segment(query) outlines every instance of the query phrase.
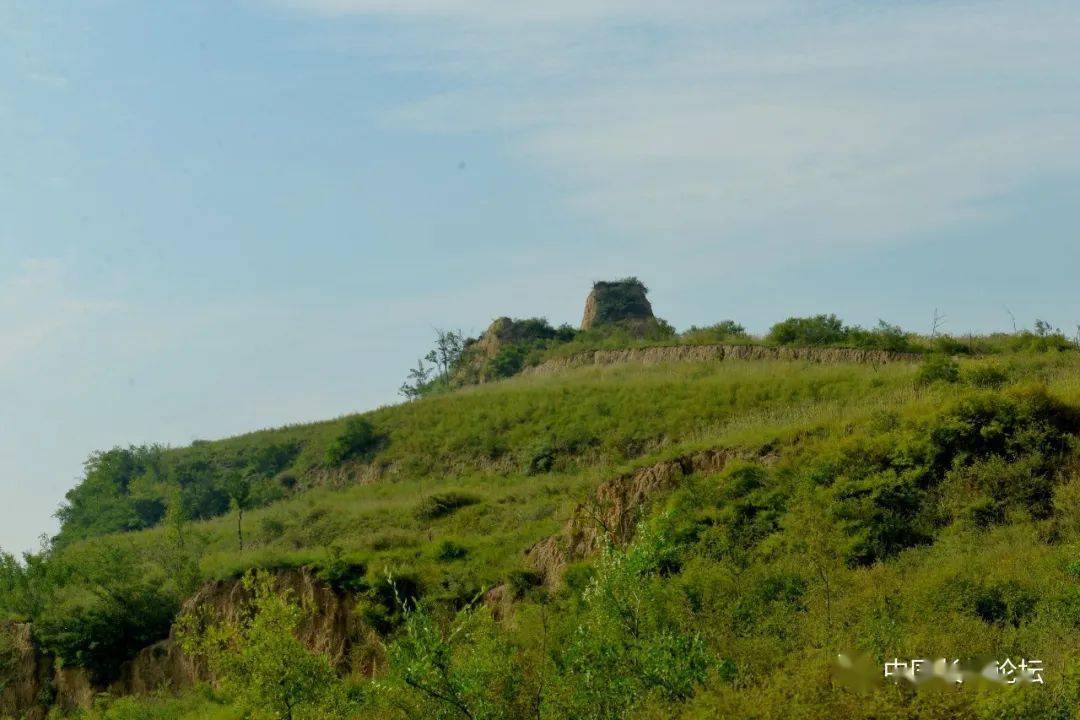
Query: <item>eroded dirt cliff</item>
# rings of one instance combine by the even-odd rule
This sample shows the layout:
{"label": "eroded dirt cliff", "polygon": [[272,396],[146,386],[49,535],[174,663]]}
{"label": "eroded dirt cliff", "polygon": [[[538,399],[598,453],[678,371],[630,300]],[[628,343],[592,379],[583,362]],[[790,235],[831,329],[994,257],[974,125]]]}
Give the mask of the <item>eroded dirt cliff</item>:
{"label": "eroded dirt cliff", "polygon": [[721,471],[734,459],[756,460],[768,463],[771,457],[726,449],[717,449],[699,452],[660,462],[602,483],[590,498],[577,506],[561,533],[539,542],[526,551],[526,564],[541,576],[546,585],[554,587],[561,584],[563,573],[569,563],[597,553],[609,543],[617,547],[624,546],[630,541],[645,508],[658,495],[674,489],[687,477],[696,473],[713,473]]}
{"label": "eroded dirt cliff", "polygon": [[[87,672],[80,668],[61,668],[34,644],[32,626],[25,623],[10,623],[0,627],[10,638],[13,657],[3,664],[12,668],[7,677],[0,677],[0,716],[26,717],[30,720],[44,719],[51,705],[67,712],[90,708],[96,695],[106,691],[114,695],[144,694],[159,691],[177,691],[189,688],[200,681],[211,681],[210,673],[202,663],[185,655],[175,637],[170,637],[144,649],[122,667],[120,677],[106,688],[93,686]],[[335,590],[306,568],[275,571],[271,577],[276,592],[287,593],[306,610],[306,618],[297,636],[309,649],[324,654],[337,669],[370,673],[379,656],[378,638],[362,624],[356,612],[354,599]],[[235,621],[248,612],[251,596],[240,580],[208,582],[183,604],[183,611],[199,614],[210,619]],[[358,645],[363,645],[362,652],[354,652]]]}
{"label": "eroded dirt cliff", "polygon": [[667,362],[697,362],[735,360],[774,360],[799,361],[828,364],[851,363],[878,365],[901,362],[916,362],[922,359],[920,355],[909,353],[899,353],[877,350],[864,350],[852,348],[811,348],[777,347],[750,345],[678,345],[591,351],[580,353],[563,358],[555,358],[523,370],[522,374],[528,376],[542,376],[556,374],[571,368],[636,363],[651,365]]}

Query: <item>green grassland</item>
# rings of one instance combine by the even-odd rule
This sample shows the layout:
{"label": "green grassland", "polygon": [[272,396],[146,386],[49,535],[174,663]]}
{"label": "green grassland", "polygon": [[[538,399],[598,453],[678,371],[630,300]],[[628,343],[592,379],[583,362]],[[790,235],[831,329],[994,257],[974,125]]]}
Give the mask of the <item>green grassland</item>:
{"label": "green grassland", "polygon": [[[87,481],[68,500],[75,510],[56,543],[24,561],[5,560],[0,577],[0,617],[34,621],[40,642],[66,662],[93,667],[105,678],[125,656],[166,633],[182,598],[203,580],[240,577],[247,570],[309,566],[338,587],[366,599],[359,606],[383,637],[386,664],[377,678],[347,677],[348,699],[309,717],[774,718],[1065,718],[1080,705],[1080,353],[997,342],[991,354],[881,366],[771,361],[592,366],[546,377],[519,377],[440,393],[362,414],[372,436],[338,464],[327,463],[328,454],[357,417],[263,431],[177,449],[142,448],[88,466]],[[606,479],[698,450],[721,448],[766,460],[735,462],[717,474],[693,476],[643,509],[638,541],[571,565],[564,585],[544,588],[522,580],[525,550],[562,529],[578,504]],[[839,651],[871,659],[1002,656],[1042,659],[1046,686],[920,690],[891,685],[849,690],[830,677],[830,663]],[[184,696],[104,701],[92,718],[242,718],[234,696],[203,690]],[[148,612],[107,643],[94,634],[117,619],[110,597],[125,592],[125,607],[166,607],[165,618]],[[388,575],[412,589],[424,611],[409,614],[377,602]],[[496,619],[474,600],[485,590],[504,583],[516,589],[515,610]],[[453,690],[454,703],[417,689],[417,676]],[[227,502],[229,483],[241,476],[250,490],[244,503]]]}

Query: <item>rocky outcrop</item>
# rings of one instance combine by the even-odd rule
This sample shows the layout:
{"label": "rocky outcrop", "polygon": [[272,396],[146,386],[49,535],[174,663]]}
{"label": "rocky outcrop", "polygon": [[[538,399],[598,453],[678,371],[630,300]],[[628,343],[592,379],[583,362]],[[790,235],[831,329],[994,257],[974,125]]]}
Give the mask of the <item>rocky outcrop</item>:
{"label": "rocky outcrop", "polygon": [[526,551],[526,564],[543,578],[545,584],[554,587],[560,585],[563,572],[570,562],[595,554],[609,543],[617,547],[626,545],[632,538],[643,511],[656,496],[676,488],[687,476],[697,473],[713,473],[722,471],[732,459],[753,459],[768,463],[771,457],[724,449],[698,452],[658,463],[602,483],[588,501],[578,505],[560,534],[542,540]]}
{"label": "rocky outcrop", "polygon": [[529,352],[537,349],[548,341],[566,341],[573,337],[574,331],[566,326],[555,328],[544,318],[520,318],[498,317],[478,338],[466,340],[460,361],[455,367],[451,380],[451,385],[458,386],[484,383],[514,374],[519,370]]}
{"label": "rocky outcrop", "polygon": [[636,363],[651,365],[668,362],[700,362],[734,360],[758,361],[769,360],[798,361],[827,364],[849,363],[879,365],[901,362],[918,362],[923,358],[919,354],[848,348],[806,348],[751,345],[692,345],[660,346],[583,352],[563,358],[555,358],[522,371],[522,375],[533,376],[553,375],[571,368]]}
{"label": "rocky outcrop", "polygon": [[515,329],[518,323],[508,317],[498,317],[478,338],[469,341],[463,354],[462,362],[455,372],[454,381],[458,384],[481,384],[490,380],[488,369],[490,361],[495,358],[506,344],[517,341]]}
{"label": "rocky outcrop", "polygon": [[587,297],[581,325],[581,330],[588,330],[604,324],[628,321],[644,321],[655,320],[650,302],[647,298],[648,289],[637,278],[628,278],[618,281],[601,281],[594,283],[592,290]]}

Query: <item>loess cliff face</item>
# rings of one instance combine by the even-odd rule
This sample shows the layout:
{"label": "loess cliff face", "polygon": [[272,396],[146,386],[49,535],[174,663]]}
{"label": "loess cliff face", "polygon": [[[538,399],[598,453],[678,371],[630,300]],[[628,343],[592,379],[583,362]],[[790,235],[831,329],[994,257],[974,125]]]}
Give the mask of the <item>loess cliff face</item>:
{"label": "loess cliff face", "polygon": [[659,463],[602,483],[592,497],[577,507],[561,533],[541,541],[526,551],[526,564],[540,575],[547,586],[556,587],[561,584],[563,572],[569,563],[597,553],[608,543],[620,548],[631,541],[642,514],[650,502],[658,496],[676,488],[687,477],[696,473],[719,473],[734,459],[756,460],[768,464],[772,459],[767,456],[755,456],[723,449],[699,452]]}
{"label": "loess cliff face", "polygon": [[[374,636],[360,622],[355,611],[355,602],[350,596],[338,592],[320,580],[307,568],[281,570],[273,575],[273,587],[276,592],[287,594],[305,610],[306,617],[297,637],[310,650],[325,655],[339,671],[354,670],[370,673],[374,662],[370,652],[362,667],[354,667],[354,648],[359,643],[370,644]],[[143,650],[123,668],[121,679],[109,690],[116,694],[142,694],[164,689],[177,690],[188,688],[200,681],[212,681],[209,671],[202,663],[185,656],[174,636]],[[219,621],[237,621],[247,614],[252,596],[240,580],[208,582],[183,604],[182,612],[198,614]]]}
{"label": "loess cliff face", "polygon": [[[52,658],[40,652],[33,641],[32,626],[25,623],[15,623],[0,627],[12,640],[15,656],[9,677],[0,677],[0,716],[25,717],[29,720],[41,720],[52,706],[67,712],[91,708],[95,695],[106,691],[113,695],[147,694],[157,691],[180,691],[193,687],[197,682],[213,680],[205,665],[183,654],[175,637],[170,637],[140,651],[137,656],[123,666],[119,679],[108,687],[95,687],[86,672],[80,668],[58,668]],[[273,575],[273,585],[276,592],[287,593],[306,610],[307,616],[297,636],[307,647],[328,657],[337,669],[371,673],[380,658],[378,639],[360,621],[355,611],[355,601],[321,581],[307,568],[281,570]],[[183,610],[218,620],[237,620],[247,612],[251,597],[240,580],[208,582],[183,604]]]}
{"label": "loess cliff face", "polygon": [[2,623],[0,627],[3,642],[2,649],[4,657],[0,659],[3,669],[0,675],[0,716],[20,717],[25,714],[29,720],[36,720],[45,716],[46,710],[41,701],[47,700],[44,691],[49,686],[51,665],[43,661],[34,643],[31,624],[25,623]]}
{"label": "loess cliff face", "polygon": [[679,345],[590,351],[563,358],[556,358],[523,370],[522,374],[528,376],[540,376],[551,375],[577,367],[614,365],[625,363],[636,363],[651,365],[667,362],[695,362],[737,360],[761,361],[766,360],[799,361],[817,363],[852,363],[878,365],[899,362],[917,362],[924,358],[917,354],[849,348],[807,348],[748,345]]}

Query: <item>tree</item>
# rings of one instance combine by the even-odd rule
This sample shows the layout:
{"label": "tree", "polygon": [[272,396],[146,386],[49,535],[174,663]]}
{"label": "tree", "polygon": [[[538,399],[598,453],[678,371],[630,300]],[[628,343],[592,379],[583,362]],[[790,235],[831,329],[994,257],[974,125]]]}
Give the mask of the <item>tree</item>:
{"label": "tree", "polygon": [[249,717],[270,720],[327,719],[345,717],[348,700],[329,660],[323,655],[311,651],[298,640],[296,634],[305,618],[305,611],[289,593],[275,590],[271,576],[262,570],[245,575],[243,586],[251,596],[249,613],[244,613],[236,620],[205,623],[205,619],[192,614],[184,614],[177,623],[177,631],[182,649],[191,656],[204,659],[221,687]]}
{"label": "tree", "polygon": [[430,351],[425,359],[435,365],[444,384],[449,382],[450,372],[456,367],[462,356],[465,345],[465,339],[461,331],[449,331],[436,328],[436,347]]}
{"label": "tree", "polygon": [[932,319],[932,326],[930,336],[932,338],[937,338],[947,319],[946,315],[940,312],[938,308],[934,308]]}
{"label": "tree", "polygon": [[384,700],[408,718],[431,718],[435,720],[513,720],[517,718],[541,716],[540,697],[526,680],[517,650],[498,630],[489,609],[468,604],[444,624],[439,623],[428,606],[399,598],[403,621],[401,633],[389,649],[389,666],[386,679],[377,686]]}
{"label": "tree", "polygon": [[554,689],[557,716],[597,720],[613,720],[629,716],[634,708],[650,697],[667,704],[688,700],[717,662],[682,603],[678,590],[664,580],[663,573],[677,563],[678,548],[663,526],[669,518],[660,517],[657,528],[644,523],[639,526],[635,541],[623,552],[608,544],[598,563],[596,574],[582,595],[578,622],[560,648],[558,666],[563,669],[560,686]]}
{"label": "tree", "polygon": [[431,379],[432,368],[424,365],[424,361],[421,359],[417,361],[417,367],[410,370],[406,380],[399,389],[399,393],[410,400],[416,399],[424,394],[430,383]]}
{"label": "tree", "polygon": [[[164,538],[160,545],[160,556],[159,562],[168,577],[172,578],[180,596],[190,595],[197,587],[201,578],[199,565],[200,543],[194,542],[188,537],[187,517],[179,489],[173,489],[167,502],[165,517],[163,521]],[[200,540],[196,534],[195,540]]]}
{"label": "tree", "polygon": [[235,470],[226,479],[225,488],[230,500],[231,507],[237,512],[237,533],[240,551],[242,552],[244,547],[243,526],[243,516],[250,500],[252,487],[250,478]]}
{"label": "tree", "polygon": [[[451,331],[436,328],[435,347],[429,351],[423,359],[418,360],[417,367],[410,370],[406,380],[399,389],[399,393],[411,400],[422,396],[437,388],[445,388],[449,387],[452,374],[462,361],[467,342],[461,331]],[[425,361],[431,366],[424,365]]]}
{"label": "tree", "polygon": [[152,526],[159,522],[164,512],[164,504],[151,494],[132,492],[136,489],[150,487],[160,481],[164,473],[162,448],[155,446],[126,447],[93,453],[84,464],[85,472],[82,481],[65,495],[65,504],[55,513],[61,524],[61,530],[57,538],[58,545],[66,545],[73,541],[113,532],[137,530]]}

